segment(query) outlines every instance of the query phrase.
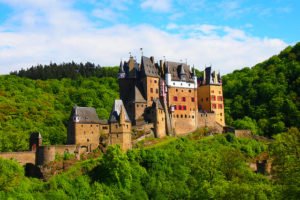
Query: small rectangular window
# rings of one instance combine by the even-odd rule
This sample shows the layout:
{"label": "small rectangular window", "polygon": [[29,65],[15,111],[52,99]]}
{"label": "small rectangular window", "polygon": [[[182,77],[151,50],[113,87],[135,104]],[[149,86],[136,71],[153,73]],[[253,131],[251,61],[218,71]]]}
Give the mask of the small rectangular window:
{"label": "small rectangular window", "polygon": [[221,109],[223,108],[223,105],[222,104],[218,104],[218,108]]}
{"label": "small rectangular window", "polygon": [[156,89],[156,94],[158,94],[158,89]]}
{"label": "small rectangular window", "polygon": [[194,102],[195,102],[195,98],[193,97],[191,97],[191,101]]}
{"label": "small rectangular window", "polygon": [[178,101],[178,97],[176,96],[174,96],[173,99],[174,101]]}
{"label": "small rectangular window", "polygon": [[150,92],[153,93],[153,88],[150,88]]}
{"label": "small rectangular window", "polygon": [[212,104],[212,109],[216,109],[216,104]]}
{"label": "small rectangular window", "polygon": [[186,101],[186,97],[182,97],[182,101],[185,102]]}
{"label": "small rectangular window", "polygon": [[178,107],[178,110],[182,110],[182,106],[180,104]]}

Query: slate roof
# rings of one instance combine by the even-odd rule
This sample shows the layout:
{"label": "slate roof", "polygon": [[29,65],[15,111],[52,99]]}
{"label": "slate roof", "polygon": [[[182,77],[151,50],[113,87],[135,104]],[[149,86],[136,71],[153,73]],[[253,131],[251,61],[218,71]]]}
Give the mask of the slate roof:
{"label": "slate roof", "polygon": [[157,106],[158,108],[163,110],[163,107],[159,99],[155,99],[154,101],[153,99],[153,103],[152,106],[155,107]]}
{"label": "slate roof", "polygon": [[124,113],[125,111],[125,120],[129,122],[130,122],[130,119],[128,115],[122,100],[115,100],[114,103],[113,108],[110,115],[109,120],[109,122],[118,122],[118,121],[120,117],[120,113],[122,107],[123,111]]}
{"label": "slate roof", "polygon": [[142,55],[141,62],[141,69],[142,75],[146,76],[155,77],[159,77],[159,71],[157,67],[155,65],[150,59],[150,58],[143,56]]}
{"label": "slate roof", "polygon": [[146,102],[145,98],[143,96],[140,91],[137,87],[136,85],[135,87],[135,89],[134,94],[135,92],[134,97],[134,102]]}
{"label": "slate roof", "polygon": [[180,77],[180,73],[185,73],[186,75],[186,82],[193,82],[193,77],[192,79],[193,74],[191,73],[188,65],[184,63],[180,63],[168,61],[166,62],[165,63],[167,72],[171,74],[172,80],[177,81],[181,81]]}
{"label": "slate roof", "polygon": [[79,123],[103,123],[104,121],[99,119],[97,114],[95,108],[91,107],[81,107],[75,106],[73,108],[71,116],[72,118],[77,116],[79,119]]}

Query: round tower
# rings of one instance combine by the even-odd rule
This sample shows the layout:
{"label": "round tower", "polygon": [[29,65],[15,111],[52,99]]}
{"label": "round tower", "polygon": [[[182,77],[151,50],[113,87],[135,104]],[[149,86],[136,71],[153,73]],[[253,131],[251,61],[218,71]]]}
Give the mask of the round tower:
{"label": "round tower", "polygon": [[41,145],[42,147],[42,137],[40,133],[38,132],[34,132],[32,133],[31,133],[29,141],[29,150],[32,151],[36,151]]}

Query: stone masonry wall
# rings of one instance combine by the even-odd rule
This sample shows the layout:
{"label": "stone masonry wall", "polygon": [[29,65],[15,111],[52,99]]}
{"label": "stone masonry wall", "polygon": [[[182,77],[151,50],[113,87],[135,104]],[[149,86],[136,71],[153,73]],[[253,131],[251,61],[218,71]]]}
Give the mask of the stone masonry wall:
{"label": "stone masonry wall", "polygon": [[34,151],[27,151],[25,152],[4,152],[0,153],[0,157],[6,159],[14,159],[18,161],[21,165],[25,165],[26,163],[30,163],[35,164],[36,156],[36,152]]}

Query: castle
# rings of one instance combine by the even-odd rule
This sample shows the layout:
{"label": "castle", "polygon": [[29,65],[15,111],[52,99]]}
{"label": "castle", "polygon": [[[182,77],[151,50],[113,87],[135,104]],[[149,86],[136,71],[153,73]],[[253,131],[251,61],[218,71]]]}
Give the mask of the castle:
{"label": "castle", "polygon": [[204,127],[208,127],[216,132],[222,132],[225,125],[224,107],[221,77],[219,73],[212,72],[211,67],[206,67],[202,78],[197,78],[195,70],[185,63],[163,61],[155,62],[154,57],[149,57],[142,56],[140,64],[130,55],[129,61],[121,62],[119,68],[118,79],[120,91],[120,100],[115,100],[110,116],[108,120],[100,120],[96,112],[95,108],[74,106],[70,116],[67,137],[67,145],[60,145],[42,146],[42,136],[38,133],[33,133],[30,138],[29,147],[30,151],[22,152],[14,152],[0,153],[0,157],[9,158],[14,158],[22,164],[31,163],[37,165],[43,165],[55,160],[55,156],[70,153],[74,154],[79,158],[81,154],[91,152],[100,146],[104,147],[108,145],[120,145],[121,149],[126,150],[132,148],[132,134],[133,130],[150,130],[157,138],[162,138],[167,135],[172,136],[183,135],[194,131],[198,128]]}

